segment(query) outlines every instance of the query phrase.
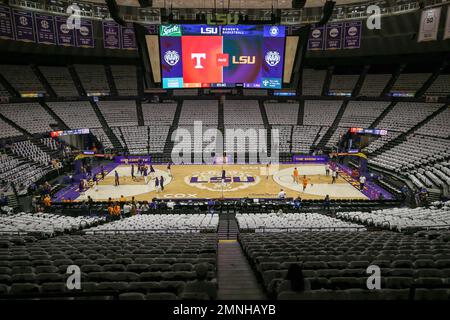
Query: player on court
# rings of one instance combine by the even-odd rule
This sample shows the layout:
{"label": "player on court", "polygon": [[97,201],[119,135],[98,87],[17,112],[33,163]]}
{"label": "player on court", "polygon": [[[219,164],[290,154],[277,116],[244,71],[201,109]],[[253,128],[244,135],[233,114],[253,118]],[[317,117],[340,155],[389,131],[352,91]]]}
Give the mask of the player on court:
{"label": "player on court", "polygon": [[94,175],[93,178],[94,188],[95,192],[98,192],[98,179],[96,175]]}
{"label": "player on court", "polygon": [[115,186],[119,186],[120,184],[119,175],[116,169],[115,172]]}
{"label": "player on court", "polygon": [[293,173],[293,182],[298,184],[299,182],[299,173],[297,168],[295,166]]}
{"label": "player on court", "polygon": [[159,193],[161,191],[160,186],[159,180],[157,176],[155,179],[155,188],[157,193]]}
{"label": "player on court", "polygon": [[145,184],[148,184],[148,173],[146,165],[143,169],[144,181]]}
{"label": "player on court", "polygon": [[133,182],[135,179],[134,171],[135,169],[134,164],[132,164],[131,167],[131,175]]}
{"label": "player on court", "polygon": [[222,185],[225,185],[226,173],[226,172],[223,168],[222,173],[222,178],[221,176]]}
{"label": "player on court", "polygon": [[155,170],[151,164],[150,165],[150,175],[151,179],[154,179],[155,177]]}
{"label": "player on court", "polygon": [[167,166],[167,170],[170,177],[172,177],[171,170],[171,162],[169,162]]}
{"label": "player on court", "polygon": [[304,192],[308,184],[308,180],[306,176],[307,175],[304,175],[303,180],[303,190]]}

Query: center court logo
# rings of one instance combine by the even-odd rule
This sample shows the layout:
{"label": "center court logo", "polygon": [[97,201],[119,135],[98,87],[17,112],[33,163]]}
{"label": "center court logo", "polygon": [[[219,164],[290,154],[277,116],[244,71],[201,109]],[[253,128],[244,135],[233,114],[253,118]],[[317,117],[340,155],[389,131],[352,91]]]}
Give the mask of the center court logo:
{"label": "center court logo", "polygon": [[276,66],[280,61],[281,60],[280,55],[277,51],[268,51],[265,56],[265,60],[268,65],[272,67]]}
{"label": "center court logo", "polygon": [[196,172],[189,176],[186,176],[184,180],[186,184],[195,187],[199,189],[213,191],[222,192],[220,191],[228,192],[242,190],[257,185],[261,180],[259,176],[254,176],[249,173],[244,171],[234,170],[227,170],[225,179],[222,181],[221,171],[211,170],[212,171]]}
{"label": "center court logo", "polygon": [[177,51],[173,50],[170,50],[165,52],[164,57],[165,62],[171,66],[175,66],[178,62],[180,59],[180,57]]}

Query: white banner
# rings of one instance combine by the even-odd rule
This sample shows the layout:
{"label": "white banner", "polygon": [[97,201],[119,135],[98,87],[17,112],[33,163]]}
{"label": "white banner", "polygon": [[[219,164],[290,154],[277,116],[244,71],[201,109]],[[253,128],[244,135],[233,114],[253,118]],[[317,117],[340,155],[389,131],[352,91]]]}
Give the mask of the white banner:
{"label": "white banner", "polygon": [[445,30],[444,37],[443,39],[445,40],[446,39],[450,39],[450,6],[448,6],[447,15]]}
{"label": "white banner", "polygon": [[440,19],[441,7],[436,8],[428,9],[422,11],[420,24],[420,28],[418,38],[418,42],[430,41],[437,40],[437,37]]}

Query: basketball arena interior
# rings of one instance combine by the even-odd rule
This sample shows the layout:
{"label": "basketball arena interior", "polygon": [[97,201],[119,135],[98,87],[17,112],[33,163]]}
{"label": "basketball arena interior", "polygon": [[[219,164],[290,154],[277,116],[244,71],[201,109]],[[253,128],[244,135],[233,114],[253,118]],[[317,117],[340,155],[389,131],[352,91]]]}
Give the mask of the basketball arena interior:
{"label": "basketball arena interior", "polygon": [[212,300],[450,300],[450,3],[446,0],[272,0],[154,1],[113,0],[1,0],[0,9],[0,300]]}

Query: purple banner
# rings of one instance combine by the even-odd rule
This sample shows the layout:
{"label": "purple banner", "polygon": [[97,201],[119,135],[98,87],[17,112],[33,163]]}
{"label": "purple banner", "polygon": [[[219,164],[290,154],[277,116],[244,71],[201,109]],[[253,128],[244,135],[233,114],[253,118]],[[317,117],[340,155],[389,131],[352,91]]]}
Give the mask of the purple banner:
{"label": "purple banner", "polygon": [[131,50],[136,50],[137,46],[136,41],[133,24],[132,23],[128,23],[123,27],[121,27],[121,29],[122,49]]}
{"label": "purple banner", "polygon": [[76,29],[75,33],[76,35],[76,43],[77,47],[90,48],[94,48],[93,27],[92,21],[90,20],[81,20],[81,25],[80,29]]}
{"label": "purple banner", "polygon": [[0,4],[0,39],[5,39],[14,40],[13,26],[12,21],[11,9],[9,7],[1,6]]}
{"label": "purple banner", "polygon": [[160,37],[161,53],[161,60],[162,78],[172,78],[183,77],[183,72],[181,56],[182,53],[181,48],[181,37]]}
{"label": "purple banner", "polygon": [[120,25],[113,21],[103,21],[102,27],[103,31],[103,38],[104,48],[109,49],[120,49]]}
{"label": "purple banner", "polygon": [[325,45],[326,50],[332,50],[341,49],[342,47],[342,42],[343,24],[341,23],[334,23],[330,24],[327,24],[326,29],[327,33],[326,34],[326,47]]}
{"label": "purple banner", "polygon": [[354,21],[352,22],[345,22],[344,31],[344,49],[351,49],[360,48],[361,42],[362,21]]}
{"label": "purple banner", "polygon": [[54,20],[53,16],[49,15],[44,15],[35,13],[35,19],[37,38],[37,42],[41,44],[51,44],[56,45],[56,40]]}
{"label": "purple banner", "polygon": [[68,46],[73,47],[76,45],[75,40],[75,30],[73,29],[69,29],[67,25],[67,17],[61,16],[56,16],[55,19],[56,28],[57,40],[58,45],[63,46]]}
{"label": "purple banner", "polygon": [[298,162],[321,163],[326,162],[328,161],[328,157],[324,155],[319,156],[307,155],[293,155],[292,158],[292,162]]}
{"label": "purple banner", "polygon": [[309,36],[307,49],[310,50],[323,50],[324,46],[324,26],[320,27],[312,28]]}
{"label": "purple banner", "polygon": [[16,40],[27,42],[35,42],[35,35],[33,25],[33,16],[31,12],[14,9],[13,10],[14,21],[15,27],[15,32]]}
{"label": "purple banner", "polygon": [[116,156],[114,159],[115,163],[124,164],[135,164],[141,161],[146,164],[150,164],[151,162],[151,156]]}

